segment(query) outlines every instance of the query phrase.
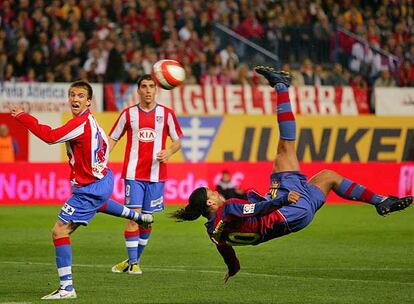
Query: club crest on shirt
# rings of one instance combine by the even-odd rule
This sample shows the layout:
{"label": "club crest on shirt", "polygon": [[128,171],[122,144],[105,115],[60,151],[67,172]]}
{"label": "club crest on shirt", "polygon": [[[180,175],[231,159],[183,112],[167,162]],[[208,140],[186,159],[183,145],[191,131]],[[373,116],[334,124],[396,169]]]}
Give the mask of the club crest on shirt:
{"label": "club crest on shirt", "polygon": [[163,116],[156,116],[156,121],[157,123],[161,123],[163,119]]}
{"label": "club crest on shirt", "polygon": [[274,181],[271,181],[270,187],[270,191],[271,197],[272,199],[277,197],[277,192],[280,186],[280,182],[276,180],[272,180]]}
{"label": "club crest on shirt", "polygon": [[138,137],[139,141],[146,142],[152,142],[154,141],[156,136],[156,132],[154,129],[148,128],[141,128],[143,129],[139,129],[138,133]]}
{"label": "club crest on shirt", "polygon": [[245,204],[243,207],[243,214],[250,214],[254,213],[255,208],[255,204]]}

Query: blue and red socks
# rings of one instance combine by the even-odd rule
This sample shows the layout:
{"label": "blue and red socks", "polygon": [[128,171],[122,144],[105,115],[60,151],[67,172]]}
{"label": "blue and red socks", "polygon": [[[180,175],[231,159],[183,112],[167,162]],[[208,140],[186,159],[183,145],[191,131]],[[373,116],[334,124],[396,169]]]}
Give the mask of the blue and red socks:
{"label": "blue and red socks", "polygon": [[127,251],[128,257],[128,262],[130,265],[139,263],[138,262],[138,250],[140,234],[140,230],[138,229],[134,231],[124,231],[124,234]]}
{"label": "blue and red socks", "polygon": [[69,237],[63,237],[53,241],[55,248],[56,264],[60,281],[60,288],[69,291],[73,291],[72,270],[71,268],[72,264],[72,257],[71,246]]}
{"label": "blue and red socks", "polygon": [[140,218],[140,213],[126,207],[111,199],[109,199],[99,208],[99,212],[119,217],[121,217],[135,221],[136,221]]}
{"label": "blue and red socks", "polygon": [[386,197],[376,194],[363,186],[345,178],[344,178],[339,185],[338,189],[334,189],[335,193],[341,197],[350,200],[365,202],[371,204],[376,205],[382,202]]}
{"label": "blue and red socks", "polygon": [[296,127],[295,118],[293,114],[290,101],[288,88],[285,84],[281,83],[277,83],[275,87],[277,94],[277,118],[279,126],[280,138],[285,140],[294,141],[296,138]]}
{"label": "blue and red socks", "polygon": [[145,228],[143,226],[139,226],[140,235],[139,236],[139,243],[137,251],[137,261],[138,265],[140,261],[140,258],[148,242],[152,229],[151,227]]}

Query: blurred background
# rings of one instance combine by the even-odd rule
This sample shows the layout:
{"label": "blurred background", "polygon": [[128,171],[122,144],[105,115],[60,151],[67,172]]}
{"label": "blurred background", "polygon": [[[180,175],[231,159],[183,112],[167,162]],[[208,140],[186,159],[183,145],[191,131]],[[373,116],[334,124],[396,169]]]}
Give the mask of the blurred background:
{"label": "blurred background", "polygon": [[[269,0],[223,1],[73,0],[24,0],[0,1],[0,127],[2,140],[12,142],[13,154],[0,153],[0,204],[25,203],[61,203],[68,192],[66,156],[61,146],[47,146],[22,129],[8,114],[10,104],[19,104],[46,123],[57,126],[67,120],[67,89],[70,82],[83,79],[93,83],[95,101],[93,107],[96,117],[108,133],[121,109],[138,102],[135,83],[141,74],[150,73],[153,64],[160,59],[174,59],[182,64],[186,72],[185,84],[171,91],[160,90],[156,100],[175,110],[185,135],[182,150],[175,155],[169,169],[170,179],[166,188],[167,202],[178,203],[184,201],[192,189],[201,184],[217,184],[223,170],[228,170],[239,188],[256,187],[265,192],[278,134],[274,106],[276,95],[253,70],[254,65],[265,64],[291,72],[294,77],[290,95],[298,123],[298,139],[297,152],[304,172],[310,175],[319,170],[330,166],[384,194],[407,195],[414,191],[414,6],[412,0],[393,1],[357,0],[273,1]],[[122,201],[122,182],[118,173],[123,159],[123,146],[119,144],[111,156],[112,166],[118,174],[114,197]]]}

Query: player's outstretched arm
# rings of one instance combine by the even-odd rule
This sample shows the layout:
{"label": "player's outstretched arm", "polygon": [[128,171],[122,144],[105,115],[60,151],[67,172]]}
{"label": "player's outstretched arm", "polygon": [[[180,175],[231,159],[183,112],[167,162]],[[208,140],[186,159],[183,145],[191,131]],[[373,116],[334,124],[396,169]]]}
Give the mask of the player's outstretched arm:
{"label": "player's outstretched arm", "polygon": [[217,249],[222,256],[224,261],[226,264],[228,268],[228,270],[225,275],[223,279],[224,279],[224,283],[226,283],[230,277],[235,275],[240,269],[240,263],[232,246],[226,245],[216,245]]}
{"label": "player's outstretched arm", "polygon": [[54,129],[48,125],[40,124],[38,120],[33,116],[23,111],[19,108],[13,108],[11,112],[12,116],[36,136],[43,141],[49,144],[54,144],[68,141],[79,136],[79,135],[83,134],[86,122],[79,117],[73,118],[64,125]]}

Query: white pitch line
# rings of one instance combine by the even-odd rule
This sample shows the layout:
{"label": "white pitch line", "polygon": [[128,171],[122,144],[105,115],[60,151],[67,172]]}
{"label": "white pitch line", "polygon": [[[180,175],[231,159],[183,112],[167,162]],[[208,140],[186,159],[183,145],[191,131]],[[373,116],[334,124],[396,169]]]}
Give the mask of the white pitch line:
{"label": "white pitch line", "polygon": [[[260,273],[254,273],[242,271],[236,275],[240,276],[244,276],[270,278],[283,278],[290,279],[311,280],[332,281],[366,283],[384,283],[393,284],[414,286],[414,282],[402,282],[394,281],[372,280],[352,279],[340,278],[327,278],[311,276],[300,276],[284,275]],[[194,272],[214,274],[223,274],[223,271],[195,269],[191,266],[178,265],[176,266],[145,266],[145,268],[153,271],[168,272]],[[0,264],[38,265],[45,266],[56,266],[52,263],[30,262],[4,261],[0,261]],[[364,268],[365,271],[410,271],[414,269],[409,268],[405,269],[401,268],[384,268],[380,269],[374,268]],[[110,265],[94,264],[73,264],[74,267],[95,268],[105,268],[109,269]],[[317,268],[315,269],[322,270],[352,270],[351,268]],[[284,270],[316,270],[313,268],[284,268]],[[355,268],[355,270],[361,270],[361,268]]]}

